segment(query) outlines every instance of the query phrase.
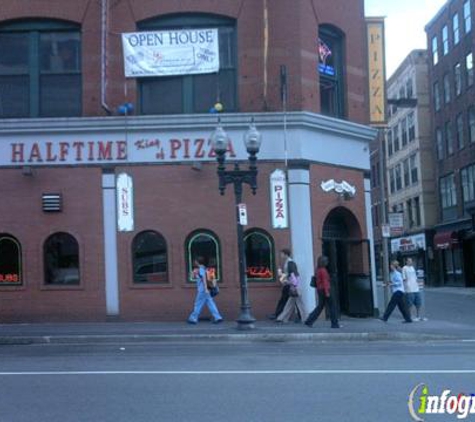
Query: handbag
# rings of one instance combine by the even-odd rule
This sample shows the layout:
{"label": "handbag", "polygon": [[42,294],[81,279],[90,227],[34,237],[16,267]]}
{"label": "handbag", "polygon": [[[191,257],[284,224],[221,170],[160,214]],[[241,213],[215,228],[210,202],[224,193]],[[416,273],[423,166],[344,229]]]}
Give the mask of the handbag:
{"label": "handbag", "polygon": [[316,277],[314,276],[312,276],[311,279],[310,283],[310,287],[315,288],[317,287],[316,281]]}
{"label": "handbag", "polygon": [[219,287],[216,285],[209,289],[210,296],[213,297],[217,296],[219,293]]}
{"label": "handbag", "polygon": [[289,297],[298,297],[299,295],[297,288],[298,287],[292,284],[291,284],[289,288]]}

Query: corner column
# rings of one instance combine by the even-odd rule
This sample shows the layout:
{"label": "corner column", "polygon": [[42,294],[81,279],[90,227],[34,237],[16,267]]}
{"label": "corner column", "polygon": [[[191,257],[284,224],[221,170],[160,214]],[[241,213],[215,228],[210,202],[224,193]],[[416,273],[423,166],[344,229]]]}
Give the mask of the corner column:
{"label": "corner column", "polygon": [[365,209],[367,232],[367,238],[369,239],[370,255],[370,266],[371,280],[373,300],[373,313],[377,316],[380,312],[379,308],[378,293],[378,289],[376,277],[376,261],[375,257],[374,236],[372,220],[371,192],[371,184],[369,178],[364,178]]}
{"label": "corner column", "polygon": [[117,231],[116,192],[115,173],[102,173],[103,210],[104,242],[105,272],[106,308],[107,316],[115,316],[119,315],[119,293],[118,270],[117,245]]}
{"label": "corner column", "polygon": [[302,293],[307,312],[311,312],[315,306],[315,290],[309,286],[310,279],[314,272],[314,261],[313,238],[311,198],[310,185],[310,172],[308,164],[304,164],[290,165],[288,172],[289,198],[290,226],[292,249],[292,256],[295,260],[298,266],[302,285]]}

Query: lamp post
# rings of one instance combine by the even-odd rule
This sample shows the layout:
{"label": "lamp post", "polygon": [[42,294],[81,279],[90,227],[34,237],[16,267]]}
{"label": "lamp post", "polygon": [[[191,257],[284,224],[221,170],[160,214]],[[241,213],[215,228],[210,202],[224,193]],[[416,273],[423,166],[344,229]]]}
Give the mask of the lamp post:
{"label": "lamp post", "polygon": [[244,143],[249,154],[249,168],[244,170],[240,169],[239,164],[235,162],[233,170],[226,170],[226,154],[229,144],[229,139],[218,118],[218,125],[210,137],[212,145],[217,157],[218,166],[217,173],[219,180],[219,190],[221,195],[224,195],[226,187],[229,183],[234,186],[235,201],[235,207],[238,249],[240,292],[241,296],[240,314],[237,320],[237,328],[240,330],[249,330],[254,328],[255,318],[252,316],[248,293],[243,233],[243,227],[240,222],[238,205],[242,203],[243,184],[248,184],[254,196],[257,189],[257,154],[260,148],[262,137],[256,127],[252,118],[249,128],[244,135]]}

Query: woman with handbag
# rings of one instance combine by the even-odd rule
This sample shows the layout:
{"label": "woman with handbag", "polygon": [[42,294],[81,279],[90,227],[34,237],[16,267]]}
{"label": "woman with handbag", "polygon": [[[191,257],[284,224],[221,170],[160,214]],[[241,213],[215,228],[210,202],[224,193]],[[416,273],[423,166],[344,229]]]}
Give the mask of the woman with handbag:
{"label": "woman with handbag", "polygon": [[193,272],[193,278],[195,279],[197,287],[197,294],[195,299],[194,308],[187,321],[189,324],[197,324],[203,307],[206,304],[213,317],[213,323],[221,323],[223,319],[210,293],[210,289],[208,285],[207,272],[206,268],[204,265],[204,259],[201,257],[197,257],[194,263],[195,268]]}
{"label": "woman with handbag", "polygon": [[294,311],[297,307],[303,321],[306,319],[307,314],[305,310],[305,306],[301,294],[301,284],[297,266],[291,257],[290,250],[286,249],[281,251],[285,260],[284,271],[279,273],[279,277],[281,278],[281,283],[288,285],[288,299],[282,312],[277,317],[276,322],[279,323],[288,322]]}
{"label": "woman with handbag", "polygon": [[330,276],[327,269],[328,259],[326,256],[320,256],[317,262],[317,267],[315,273],[316,283],[316,287],[318,295],[318,305],[310,314],[305,322],[305,325],[312,327],[314,323],[318,318],[326,305],[329,310],[331,323],[331,328],[340,328],[340,326],[336,316],[336,312],[333,299],[331,295],[331,291]]}

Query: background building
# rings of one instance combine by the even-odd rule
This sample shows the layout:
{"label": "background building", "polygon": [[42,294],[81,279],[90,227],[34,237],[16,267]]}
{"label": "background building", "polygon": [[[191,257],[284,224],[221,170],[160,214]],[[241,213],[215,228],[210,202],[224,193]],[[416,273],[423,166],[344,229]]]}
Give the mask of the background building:
{"label": "background building", "polygon": [[475,233],[471,218],[475,201],[475,97],[473,60],[475,40],[474,29],[474,0],[450,0],[426,26],[429,49],[429,82],[431,89],[431,107],[432,123],[431,136],[433,141],[438,199],[438,222],[434,239],[435,257],[439,267],[438,272],[440,284],[471,286],[475,285]]}
{"label": "background building", "polygon": [[[241,140],[253,116],[264,138],[259,158],[258,192],[255,197],[245,190],[249,219],[245,237],[250,297],[256,318],[272,312],[281,289],[275,277],[279,250],[291,245],[302,276],[307,306],[314,304],[314,292],[308,286],[316,257],[324,251],[330,255],[332,276],[341,312],[369,316],[376,306],[370,264],[369,142],[376,132],[368,127],[366,43],[363,1],[323,0],[282,2],[275,0],[240,2],[233,0],[146,1],[0,1],[0,182],[0,316],[2,320],[74,320],[114,318],[160,320],[185,319],[192,305],[195,290],[190,274],[193,258],[203,254],[221,284],[220,307],[226,319],[236,318],[239,307],[239,283],[233,194],[218,194],[215,157],[208,138],[217,125],[216,102],[225,108],[220,118],[231,140],[228,158],[244,165],[248,157]],[[161,30],[171,38],[192,43],[194,30],[216,29],[219,37],[219,72],[125,79],[121,35],[139,31],[145,44],[154,40],[144,35],[149,31]],[[271,177],[275,170],[285,170],[289,200],[283,210],[291,226],[276,229],[271,201]],[[117,217],[127,220],[127,231],[117,231]]]}

